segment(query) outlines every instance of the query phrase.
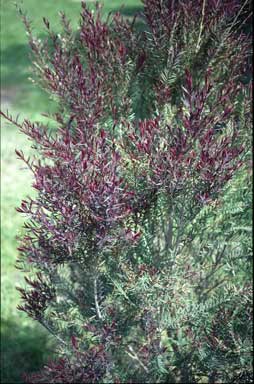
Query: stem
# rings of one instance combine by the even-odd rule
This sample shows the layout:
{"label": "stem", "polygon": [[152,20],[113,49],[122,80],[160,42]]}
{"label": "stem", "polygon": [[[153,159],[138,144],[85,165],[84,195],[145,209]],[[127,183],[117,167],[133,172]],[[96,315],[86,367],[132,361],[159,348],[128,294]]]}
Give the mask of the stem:
{"label": "stem", "polygon": [[129,353],[127,350],[126,353],[134,360],[136,360],[145,371],[147,374],[149,371],[148,369],[139,358],[136,353],[131,346],[128,346]]}
{"label": "stem", "polygon": [[52,335],[62,344],[66,346],[67,346],[67,344],[61,337],[54,333],[54,331],[41,319],[39,320],[38,320],[41,325]]}
{"label": "stem", "polygon": [[203,29],[204,20],[205,10],[206,0],[203,0],[202,13],[201,21],[200,26],[199,34],[196,48],[196,53],[197,53],[200,47],[201,37]]}
{"label": "stem", "polygon": [[184,206],[182,205],[179,216],[178,228],[177,229],[176,239],[174,247],[175,257],[177,254],[177,250],[178,252],[179,245],[181,238],[181,237],[183,233],[184,224],[185,224],[183,213],[184,213]]}
{"label": "stem", "polygon": [[173,221],[172,217],[173,211],[172,205],[170,202],[169,213],[169,219],[168,226],[167,230],[165,234],[165,252],[168,249],[172,250],[173,246]]}
{"label": "stem", "polygon": [[102,321],[103,318],[100,310],[98,298],[97,283],[97,276],[95,276],[94,281],[94,297],[96,312],[98,319],[98,320]]}
{"label": "stem", "polygon": [[208,384],[212,384],[215,383],[216,378],[217,374],[216,370],[213,370],[209,373],[208,378]]}
{"label": "stem", "polygon": [[[233,21],[225,35],[222,39],[219,45],[213,55],[213,59],[212,57],[208,65],[209,66],[211,66],[213,62],[213,60],[215,60],[216,55],[220,50],[223,46],[224,43],[226,39],[227,38],[229,37],[231,32],[233,28],[236,24],[239,17],[246,4],[247,4],[249,0],[246,0],[243,4]],[[240,24],[240,25],[241,26],[243,23]]]}
{"label": "stem", "polygon": [[1,111],[0,112],[0,116],[2,116],[11,123],[13,124],[20,129],[24,128],[23,127],[23,125],[18,123],[17,120],[18,119],[14,120],[11,115],[8,114],[8,112],[7,110],[7,114],[6,114]]}

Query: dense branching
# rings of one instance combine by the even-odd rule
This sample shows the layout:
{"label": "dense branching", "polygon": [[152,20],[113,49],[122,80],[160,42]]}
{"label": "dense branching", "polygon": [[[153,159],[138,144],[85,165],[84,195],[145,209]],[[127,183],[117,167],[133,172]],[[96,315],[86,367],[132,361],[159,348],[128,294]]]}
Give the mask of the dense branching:
{"label": "dense branching", "polygon": [[79,30],[74,32],[65,15],[61,15],[63,29],[60,34],[53,33],[49,20],[43,19],[48,35],[42,42],[34,37],[29,19],[20,11],[28,33],[37,81],[59,103],[58,111],[53,115],[57,128],[51,131],[40,123],[17,122],[9,114],[1,113],[32,140],[37,153],[33,159],[26,159],[22,151],[16,152],[32,171],[37,196],[23,201],[18,211],[26,216],[25,235],[21,241],[17,266],[22,269],[30,268],[33,278],[25,278],[30,288],[19,288],[23,302],[18,308],[43,325],[56,339],[60,360],[48,364],[40,373],[25,377],[28,383],[168,382],[172,383],[233,382],[241,377],[250,378],[251,366],[251,286],[250,265],[249,210],[246,201],[250,201],[249,174],[250,85],[247,81],[250,69],[250,38],[243,30],[246,2],[205,0],[177,1],[143,0],[144,12],[139,16],[144,26],[140,32],[135,29],[135,22],[126,21],[119,13],[102,18],[100,5],[93,13],[83,2]]}

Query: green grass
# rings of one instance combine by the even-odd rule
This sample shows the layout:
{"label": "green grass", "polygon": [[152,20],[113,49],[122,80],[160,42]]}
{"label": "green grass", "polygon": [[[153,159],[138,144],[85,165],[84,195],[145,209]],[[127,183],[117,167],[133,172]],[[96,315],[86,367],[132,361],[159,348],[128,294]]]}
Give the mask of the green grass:
{"label": "green grass", "polygon": [[[48,336],[47,332],[21,312],[17,311],[16,307],[19,302],[19,296],[15,286],[23,284],[23,274],[14,267],[17,254],[17,236],[21,234],[23,218],[15,211],[15,207],[19,206],[21,199],[33,193],[31,186],[32,180],[28,170],[24,170],[24,166],[16,157],[14,148],[21,149],[27,154],[30,150],[29,141],[13,126],[1,120],[1,190],[1,280],[2,288],[1,297],[2,301],[1,312],[1,350],[2,368],[1,383],[22,383],[22,372],[32,372],[38,370],[52,351],[52,343]],[[12,115],[21,114],[20,119],[27,117],[33,120],[42,120],[41,113],[46,112],[52,109],[48,95],[33,85],[28,79],[31,75],[28,45],[23,25],[12,2],[4,1],[1,5],[1,77],[2,111],[8,109]],[[33,25],[36,35],[44,36],[42,17],[47,16],[55,30],[59,30],[59,24],[58,11],[64,11],[71,20],[74,27],[78,25],[80,9],[80,2],[75,0],[59,0],[55,3],[51,0],[44,0],[39,3],[34,0],[23,0],[22,8],[27,11],[28,15],[33,21]],[[118,10],[123,2],[125,6],[122,12],[128,17],[140,9],[140,2],[136,0],[113,0],[105,2],[105,12]]]}
{"label": "green grass", "polygon": [[7,383],[20,382],[22,372],[39,367],[45,358],[45,354],[49,347],[45,331],[35,324],[24,314],[17,311],[16,307],[19,301],[16,286],[22,284],[23,276],[14,266],[15,261],[17,254],[16,248],[17,244],[16,236],[20,234],[22,223],[22,217],[15,212],[15,207],[19,205],[21,199],[30,193],[31,177],[28,171],[23,169],[21,162],[17,160],[14,151],[17,146],[25,149],[27,153],[30,147],[27,141],[15,128],[8,124],[3,124],[1,131],[2,156],[1,161],[1,181],[2,185],[1,202],[1,279],[1,321],[2,375],[1,382]]}

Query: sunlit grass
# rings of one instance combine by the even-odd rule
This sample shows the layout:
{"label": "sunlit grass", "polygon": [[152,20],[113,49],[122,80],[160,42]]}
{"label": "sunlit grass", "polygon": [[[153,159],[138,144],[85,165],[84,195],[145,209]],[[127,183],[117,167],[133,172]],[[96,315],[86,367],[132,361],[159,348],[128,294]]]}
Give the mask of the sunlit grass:
{"label": "sunlit grass", "polygon": [[22,284],[23,278],[22,273],[14,267],[17,256],[17,237],[21,231],[23,219],[14,209],[20,204],[21,199],[32,193],[31,188],[31,176],[28,170],[25,170],[23,164],[16,157],[14,152],[16,148],[22,148],[26,154],[29,152],[29,143],[24,136],[20,134],[16,128],[8,124],[2,124],[1,131],[1,191],[1,255],[1,331],[2,341],[1,345],[2,351],[2,375],[1,382],[21,382],[21,375],[23,371],[33,369],[41,364],[47,350],[46,333],[35,324],[24,314],[17,311],[16,307],[19,301],[18,293],[15,286]]}

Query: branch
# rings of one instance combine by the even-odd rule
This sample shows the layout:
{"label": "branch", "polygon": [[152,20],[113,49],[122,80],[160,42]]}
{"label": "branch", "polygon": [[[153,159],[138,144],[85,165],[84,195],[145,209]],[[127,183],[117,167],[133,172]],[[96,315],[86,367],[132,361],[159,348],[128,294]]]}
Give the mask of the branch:
{"label": "branch", "polygon": [[196,48],[196,53],[197,53],[200,47],[201,37],[203,29],[204,20],[205,10],[206,0],[203,0],[202,13],[201,21],[200,26],[199,34]]}
{"label": "branch", "polygon": [[41,319],[38,320],[41,325],[47,329],[47,331],[57,339],[58,339],[59,342],[64,345],[67,346],[67,344],[61,337],[54,333],[54,331]]}
{"label": "branch", "polygon": [[94,297],[96,312],[98,319],[98,320],[102,321],[103,318],[101,313],[98,300],[97,283],[97,277],[95,277],[94,280]]}
{"label": "branch", "polygon": [[8,121],[13,124],[17,127],[21,129],[23,128],[23,124],[19,124],[17,120],[18,120],[18,116],[17,116],[15,121],[12,116],[8,113],[8,109],[6,113],[6,115],[4,112],[0,111],[0,115],[3,117]]}
{"label": "branch", "polygon": [[136,360],[145,371],[147,374],[149,371],[148,369],[139,358],[138,356],[131,346],[128,346],[129,353],[127,350],[126,353],[134,360]]}

